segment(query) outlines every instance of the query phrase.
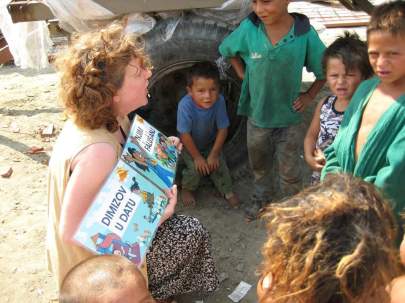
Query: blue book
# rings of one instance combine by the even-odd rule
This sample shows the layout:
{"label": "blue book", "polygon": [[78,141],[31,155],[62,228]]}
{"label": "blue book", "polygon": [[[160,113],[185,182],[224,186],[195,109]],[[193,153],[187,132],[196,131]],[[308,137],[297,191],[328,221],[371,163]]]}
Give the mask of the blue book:
{"label": "blue book", "polygon": [[132,125],[122,154],[113,171],[109,176],[89,208],[75,233],[74,238],[79,244],[97,254],[118,254],[126,257],[137,265],[141,264],[150,245],[168,201],[165,190],[171,188],[174,181],[178,155],[178,151],[166,136],[149,124],[141,117],[136,115]]}

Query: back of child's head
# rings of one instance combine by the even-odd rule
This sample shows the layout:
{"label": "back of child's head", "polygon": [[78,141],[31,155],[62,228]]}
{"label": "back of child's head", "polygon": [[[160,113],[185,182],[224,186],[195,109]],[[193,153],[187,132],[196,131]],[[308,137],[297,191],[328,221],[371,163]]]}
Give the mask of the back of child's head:
{"label": "back of child's head", "polygon": [[395,1],[382,4],[374,8],[371,17],[369,24],[367,28],[367,36],[374,32],[385,32],[389,33],[394,36],[400,36],[405,37],[405,1]]}
{"label": "back of child's head", "polygon": [[187,86],[190,87],[193,85],[193,80],[197,78],[212,79],[219,85],[220,79],[220,77],[219,72],[217,67],[214,63],[207,61],[203,61],[193,64],[188,72],[187,77]]}
{"label": "back of child's head", "polygon": [[373,185],[346,175],[331,175],[321,184],[308,188],[284,202],[270,205],[263,216],[268,220],[269,237],[262,250],[264,258],[262,266],[262,275],[273,275],[273,286],[260,302],[273,302],[362,303],[370,302],[370,298],[382,293],[376,290],[383,288],[399,271],[398,253],[395,248],[396,224],[390,207]]}
{"label": "back of child's head", "polygon": [[[90,258],[80,263],[70,270],[63,281],[61,286],[59,303],[83,303],[110,302],[111,296],[115,297],[112,302],[128,302],[119,296],[113,296],[117,293],[124,293],[127,295],[131,292],[131,302],[139,302],[136,296],[149,297],[146,282],[138,268],[131,262],[125,258],[117,255],[98,255]],[[144,302],[155,302],[153,301],[141,301]]]}
{"label": "back of child's head", "polygon": [[369,62],[367,50],[367,44],[359,38],[359,37],[356,33],[352,33],[345,31],[344,35],[336,39],[325,51],[323,56],[322,65],[326,75],[328,61],[331,59],[337,59],[341,60],[345,67],[346,72],[354,70],[359,70],[364,80],[372,76],[373,72],[372,68]]}

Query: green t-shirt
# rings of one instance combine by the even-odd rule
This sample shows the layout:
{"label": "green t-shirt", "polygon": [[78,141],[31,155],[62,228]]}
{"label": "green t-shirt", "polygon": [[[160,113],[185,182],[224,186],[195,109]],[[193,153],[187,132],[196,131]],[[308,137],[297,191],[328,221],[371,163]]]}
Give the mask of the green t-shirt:
{"label": "green t-shirt", "polygon": [[254,14],[245,19],[231,34],[224,39],[219,48],[220,53],[225,57],[241,56],[246,66],[244,79],[238,109],[238,114],[248,116],[256,126],[266,128],[285,127],[300,123],[302,118],[300,113],[294,111],[293,103],[299,95],[301,86],[303,66],[314,73],[317,79],[324,79],[321,62],[325,47],[306,16],[292,13],[294,24],[288,34],[283,37],[277,44],[273,45],[268,38],[263,23],[259,21]]}

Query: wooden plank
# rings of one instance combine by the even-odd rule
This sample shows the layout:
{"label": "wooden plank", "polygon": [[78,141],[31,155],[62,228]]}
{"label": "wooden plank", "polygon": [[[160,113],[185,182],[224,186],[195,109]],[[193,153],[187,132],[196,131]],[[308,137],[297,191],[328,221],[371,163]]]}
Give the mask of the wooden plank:
{"label": "wooden plank", "polygon": [[0,64],[4,64],[14,60],[11,53],[7,44],[7,43],[0,30]]}

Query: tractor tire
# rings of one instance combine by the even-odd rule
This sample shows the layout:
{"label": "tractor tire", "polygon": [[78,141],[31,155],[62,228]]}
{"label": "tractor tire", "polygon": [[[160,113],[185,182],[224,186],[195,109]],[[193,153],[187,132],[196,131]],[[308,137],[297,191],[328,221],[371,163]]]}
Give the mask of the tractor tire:
{"label": "tractor tire", "polygon": [[[148,105],[141,109],[140,114],[167,135],[176,135],[177,108],[178,102],[186,93],[186,71],[194,63],[207,60],[213,62],[217,60],[220,56],[218,49],[219,44],[232,30],[227,24],[197,16],[190,15],[182,17],[170,39],[165,39],[166,30],[167,26],[173,23],[173,19],[159,20],[154,29],[145,35],[146,51],[152,60],[153,72],[150,82],[150,100]],[[231,171],[237,168],[247,160],[246,136],[246,120],[236,115],[237,106],[240,93],[241,82],[232,70],[225,71],[224,80],[221,80],[221,91],[227,103],[227,108],[230,124],[227,140],[224,147],[224,153]]]}

